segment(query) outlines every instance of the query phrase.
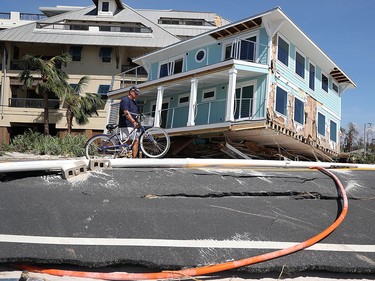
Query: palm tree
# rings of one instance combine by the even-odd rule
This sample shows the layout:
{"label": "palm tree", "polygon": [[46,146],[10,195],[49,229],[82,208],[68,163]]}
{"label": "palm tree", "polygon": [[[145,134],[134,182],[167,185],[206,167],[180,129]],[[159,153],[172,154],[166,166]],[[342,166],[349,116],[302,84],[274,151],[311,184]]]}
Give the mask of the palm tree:
{"label": "palm tree", "polygon": [[83,89],[87,85],[89,80],[88,76],[83,76],[80,80],[76,86],[71,87],[70,91],[66,92],[65,99],[64,101],[66,105],[67,109],[66,115],[68,134],[71,134],[73,123],[73,118],[75,119],[76,123],[80,125],[86,125],[89,121],[88,117],[95,115],[99,115],[97,111],[104,103],[99,94],[92,93],[88,93],[82,94]]}
{"label": "palm tree", "polygon": [[55,94],[58,98],[62,97],[70,86],[67,81],[69,77],[66,73],[59,68],[60,65],[65,64],[71,60],[71,55],[67,53],[61,55],[55,56],[50,59],[46,60],[38,56],[31,55],[27,54],[22,58],[25,63],[25,68],[19,76],[20,81],[24,84],[24,88],[29,89],[33,88],[34,81],[36,80],[35,93],[43,97],[43,104],[44,112],[43,116],[44,124],[44,134],[49,136],[49,114],[48,99],[50,93]]}

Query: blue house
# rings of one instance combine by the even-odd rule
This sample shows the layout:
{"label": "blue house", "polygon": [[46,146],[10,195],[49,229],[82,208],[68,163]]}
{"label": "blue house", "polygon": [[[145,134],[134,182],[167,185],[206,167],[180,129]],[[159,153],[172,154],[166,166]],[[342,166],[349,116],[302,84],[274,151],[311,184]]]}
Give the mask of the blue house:
{"label": "blue house", "polygon": [[[338,155],[340,147],[339,134],[341,115],[341,98],[345,90],[356,87],[355,83],[278,7],[268,11],[224,26],[136,58],[132,60],[147,70],[148,76],[147,81],[130,81],[123,77],[119,89],[112,89],[108,96],[111,109],[108,113],[108,122],[117,122],[118,102],[128,91],[130,84],[137,83],[142,93],[139,98],[143,112],[153,117],[154,125],[165,128],[173,138],[191,141],[199,138],[207,143],[214,139],[242,149],[248,155],[270,158],[285,157],[295,159],[307,158],[329,160]],[[178,142],[181,149],[185,146]]]}

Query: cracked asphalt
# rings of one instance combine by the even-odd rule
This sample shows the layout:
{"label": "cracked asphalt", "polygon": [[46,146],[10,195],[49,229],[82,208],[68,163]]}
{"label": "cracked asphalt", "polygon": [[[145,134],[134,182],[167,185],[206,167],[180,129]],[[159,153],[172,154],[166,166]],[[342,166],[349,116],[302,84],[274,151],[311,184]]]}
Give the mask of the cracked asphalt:
{"label": "cracked asphalt", "polygon": [[[259,169],[255,170],[185,169],[143,169],[112,169],[80,175],[69,180],[63,180],[59,174],[29,173],[1,175],[0,220],[0,263],[7,265],[15,263],[25,263],[103,268],[109,266],[140,266],[144,269],[166,270],[200,266],[240,259],[272,251],[264,246],[271,242],[290,243],[301,242],[321,232],[335,220],[341,207],[333,180],[317,170]],[[333,170],[344,184],[349,200],[349,212],[343,223],[330,235],[318,244],[328,245],[326,250],[318,249],[305,250],[280,258],[242,268],[237,271],[255,274],[275,273],[284,270],[288,272],[332,272],[346,274],[352,273],[375,277],[375,228],[374,223],[375,177],[373,171],[348,170]],[[350,250],[342,250],[349,245],[367,245],[368,251],[354,247]],[[73,238],[65,243],[53,237]],[[238,242],[256,246],[232,246]],[[206,247],[203,243],[218,243]],[[10,237],[16,240],[5,242]],[[168,245],[160,245],[160,240]]]}

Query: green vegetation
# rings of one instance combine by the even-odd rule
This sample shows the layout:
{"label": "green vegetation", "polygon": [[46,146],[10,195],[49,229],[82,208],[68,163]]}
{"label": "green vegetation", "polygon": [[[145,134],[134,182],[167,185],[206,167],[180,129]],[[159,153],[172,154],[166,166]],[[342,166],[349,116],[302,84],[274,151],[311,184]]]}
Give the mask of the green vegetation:
{"label": "green vegetation", "polygon": [[22,135],[18,135],[12,140],[11,144],[2,146],[2,150],[10,152],[16,151],[22,153],[29,153],[39,155],[52,155],[68,157],[80,157],[84,156],[84,146],[87,139],[86,135],[78,135],[74,136],[70,135],[67,135],[62,138],[57,137],[53,137],[49,135],[46,136],[40,133],[29,130]]}
{"label": "green vegetation", "polygon": [[[43,118],[44,122],[44,134],[49,136],[49,110],[48,103],[51,95],[60,98],[62,98],[71,88],[67,81],[69,77],[65,72],[61,70],[60,66],[72,60],[71,57],[68,53],[60,55],[56,56],[48,60],[44,60],[41,56],[36,56],[28,54],[23,57],[23,61],[25,62],[25,69],[19,75],[19,80],[22,82],[25,89],[31,89],[35,87],[35,92],[43,98],[44,110]],[[33,85],[35,81],[36,86]]]}

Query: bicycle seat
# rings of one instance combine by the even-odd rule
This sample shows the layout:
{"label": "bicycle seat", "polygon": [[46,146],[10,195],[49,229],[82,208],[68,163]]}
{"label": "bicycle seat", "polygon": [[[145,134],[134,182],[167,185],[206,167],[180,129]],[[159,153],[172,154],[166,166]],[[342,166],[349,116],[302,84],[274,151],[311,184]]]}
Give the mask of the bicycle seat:
{"label": "bicycle seat", "polygon": [[116,124],[107,124],[106,127],[106,129],[111,131],[112,130],[116,129],[118,125]]}

